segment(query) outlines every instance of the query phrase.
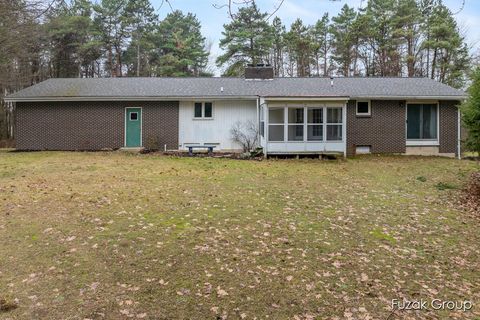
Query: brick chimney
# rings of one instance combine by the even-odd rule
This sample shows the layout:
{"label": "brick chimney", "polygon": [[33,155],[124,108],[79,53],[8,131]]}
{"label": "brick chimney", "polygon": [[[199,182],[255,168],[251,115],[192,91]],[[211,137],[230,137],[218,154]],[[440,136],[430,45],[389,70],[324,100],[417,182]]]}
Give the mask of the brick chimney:
{"label": "brick chimney", "polygon": [[254,80],[252,79],[259,80],[269,80],[274,78],[274,71],[272,66],[267,64],[257,64],[256,66],[252,65],[248,65],[245,70],[245,79]]}

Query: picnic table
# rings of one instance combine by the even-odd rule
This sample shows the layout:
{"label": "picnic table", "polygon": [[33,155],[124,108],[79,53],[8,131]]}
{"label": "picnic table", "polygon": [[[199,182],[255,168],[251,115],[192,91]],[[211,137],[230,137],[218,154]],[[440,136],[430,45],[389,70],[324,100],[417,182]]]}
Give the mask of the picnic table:
{"label": "picnic table", "polygon": [[193,149],[208,149],[208,154],[212,154],[213,153],[213,149],[217,146],[212,146],[204,145],[202,146],[188,146],[189,154],[189,156],[193,156]]}

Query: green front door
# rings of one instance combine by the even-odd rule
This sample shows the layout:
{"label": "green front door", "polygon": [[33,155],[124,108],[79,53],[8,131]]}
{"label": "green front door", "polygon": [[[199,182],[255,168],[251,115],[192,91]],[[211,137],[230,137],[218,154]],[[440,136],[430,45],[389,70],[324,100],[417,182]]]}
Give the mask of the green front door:
{"label": "green front door", "polygon": [[141,147],[142,145],[141,137],[142,133],[142,108],[126,108],[125,118],[126,124],[125,126],[126,130],[125,134],[126,136],[125,140],[126,144],[125,147]]}

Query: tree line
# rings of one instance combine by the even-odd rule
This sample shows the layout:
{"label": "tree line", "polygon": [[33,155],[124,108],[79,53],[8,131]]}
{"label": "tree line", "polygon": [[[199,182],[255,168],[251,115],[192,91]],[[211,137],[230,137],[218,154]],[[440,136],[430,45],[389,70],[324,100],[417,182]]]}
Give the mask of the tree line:
{"label": "tree line", "polygon": [[[471,63],[468,47],[452,12],[439,0],[367,0],[364,9],[355,9],[345,5],[335,17],[324,13],[314,25],[307,25],[299,18],[288,28],[275,14],[279,6],[272,13],[262,12],[253,0],[248,0],[235,12],[229,7],[230,21],[224,25],[220,46],[223,51],[215,63],[225,76],[242,76],[246,64],[268,63],[274,67],[275,75],[280,77],[357,76],[410,76],[428,77],[459,88],[464,86]],[[208,63],[211,45],[201,33],[201,23],[194,14],[174,10],[169,2],[160,9],[170,11],[162,20],[149,0],[0,0],[0,97],[53,77],[107,77],[212,76],[215,68]],[[1,103],[5,112],[0,112],[0,140],[13,136],[14,112],[11,105]]]}
{"label": "tree line", "polygon": [[314,25],[307,25],[299,18],[288,29],[277,16],[271,23],[264,19],[268,15],[261,12],[254,2],[249,6],[240,9],[235,20],[226,25],[220,45],[225,52],[216,62],[225,67],[225,75],[239,75],[246,63],[267,63],[273,66],[277,76],[298,76],[302,77],[323,76],[361,76],[428,77],[461,89],[465,83],[470,64],[469,48],[452,12],[441,0],[369,0],[364,8],[357,9],[344,5],[339,14],[330,18],[327,12]]}
{"label": "tree line", "polygon": [[[213,76],[207,68],[209,53],[209,45],[201,32],[201,23],[194,14],[173,10],[161,20],[149,0],[103,0],[95,2],[90,0],[56,0],[52,2],[25,0],[0,0],[0,97],[11,93],[49,78],[76,77],[110,77],[133,76],[151,77],[162,76]],[[2,103],[6,112],[0,112],[0,140],[13,136],[13,107]],[[162,9],[171,11],[167,6]]]}

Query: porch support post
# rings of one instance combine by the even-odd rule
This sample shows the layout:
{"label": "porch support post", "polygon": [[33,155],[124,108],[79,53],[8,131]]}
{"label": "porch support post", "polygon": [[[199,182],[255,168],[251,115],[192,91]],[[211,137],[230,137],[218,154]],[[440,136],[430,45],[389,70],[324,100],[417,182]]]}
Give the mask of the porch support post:
{"label": "porch support post", "polygon": [[343,109],[342,116],[343,119],[342,120],[343,123],[342,128],[342,133],[344,144],[344,158],[348,157],[347,156],[347,107],[348,101],[346,101],[342,109]]}
{"label": "porch support post", "polygon": [[460,159],[462,158],[461,153],[461,114],[460,107],[458,107],[458,114],[457,118],[458,122],[458,146],[457,144],[458,159]]}

